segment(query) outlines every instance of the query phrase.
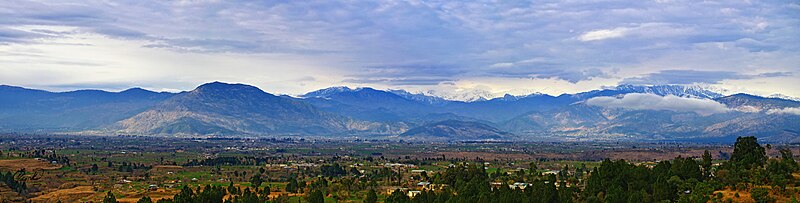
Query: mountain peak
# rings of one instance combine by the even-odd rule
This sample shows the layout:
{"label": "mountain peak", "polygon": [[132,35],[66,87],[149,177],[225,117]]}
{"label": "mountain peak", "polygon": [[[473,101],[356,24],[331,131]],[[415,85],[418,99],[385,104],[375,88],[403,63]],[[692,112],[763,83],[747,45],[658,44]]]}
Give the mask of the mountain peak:
{"label": "mountain peak", "polygon": [[133,88],[127,89],[120,92],[118,93],[125,94],[141,94],[156,93],[156,92],[148,90],[139,87],[135,87]]}
{"label": "mountain peak", "polygon": [[346,86],[332,86],[334,87],[330,87],[313,91],[302,95],[300,95],[300,97],[305,98],[329,98],[334,94],[345,92],[350,92],[354,91],[354,90]]}
{"label": "mountain peak", "polygon": [[244,84],[236,83],[227,83],[215,81],[216,82],[207,83],[199,86],[193,91],[222,91],[241,90],[250,91],[263,92],[262,90],[254,86]]}
{"label": "mountain peak", "polygon": [[800,98],[796,97],[794,97],[778,93],[767,96],[770,98],[774,98],[783,99],[787,100],[800,101]]}
{"label": "mountain peak", "polygon": [[662,96],[668,95],[672,95],[684,97],[694,97],[711,99],[725,96],[715,91],[709,90],[709,88],[704,87],[697,85],[641,85],[621,84],[612,89],[616,90],[631,93],[645,93],[654,94]]}
{"label": "mountain peak", "polygon": [[429,104],[441,104],[446,102],[448,101],[444,99],[439,97],[426,95],[421,93],[412,93],[405,90],[400,89],[398,90],[388,90],[389,92],[405,98],[411,100],[428,103]]}

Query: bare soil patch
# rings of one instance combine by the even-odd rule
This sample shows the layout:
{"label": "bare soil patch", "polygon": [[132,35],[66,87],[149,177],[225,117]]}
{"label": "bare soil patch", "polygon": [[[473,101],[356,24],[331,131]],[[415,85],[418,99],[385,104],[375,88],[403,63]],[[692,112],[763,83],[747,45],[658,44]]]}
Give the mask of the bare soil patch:
{"label": "bare soil patch", "polygon": [[134,203],[136,202],[144,196],[147,196],[151,198],[154,202],[165,198],[171,198],[180,191],[176,190],[167,190],[162,188],[155,191],[147,191],[143,193],[141,193],[135,194],[137,193],[123,194],[126,196],[122,198],[118,198],[117,201],[123,203]]}
{"label": "bare soil patch", "polygon": [[67,189],[62,189],[53,191],[30,199],[33,202],[59,202],[57,201],[66,202],[79,202],[83,199],[87,198],[96,194],[92,186],[78,186],[78,187]]}
{"label": "bare soil patch", "polygon": [[63,166],[59,164],[53,164],[43,160],[31,159],[8,159],[6,160],[0,160],[0,168],[11,170],[15,171],[24,168],[28,171],[39,170],[54,170],[58,169]]}

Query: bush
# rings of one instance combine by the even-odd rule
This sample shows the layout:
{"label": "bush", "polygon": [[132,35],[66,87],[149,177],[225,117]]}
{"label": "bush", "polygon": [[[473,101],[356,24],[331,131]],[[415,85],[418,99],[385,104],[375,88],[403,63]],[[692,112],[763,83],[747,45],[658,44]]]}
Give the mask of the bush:
{"label": "bush", "polygon": [[765,188],[755,188],[751,190],[751,197],[758,203],[768,203],[773,202],[776,200],[769,196],[769,190]]}

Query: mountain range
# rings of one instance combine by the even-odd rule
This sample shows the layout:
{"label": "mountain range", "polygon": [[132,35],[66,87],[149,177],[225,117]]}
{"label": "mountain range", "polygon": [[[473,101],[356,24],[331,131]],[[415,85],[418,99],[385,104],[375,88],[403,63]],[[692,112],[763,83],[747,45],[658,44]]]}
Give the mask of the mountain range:
{"label": "mountain range", "polygon": [[122,134],[164,136],[282,136],[369,137],[395,139],[444,140],[721,140],[744,135],[755,135],[768,141],[795,142],[800,140],[800,102],[780,97],[766,97],[744,94],[724,95],[701,87],[673,85],[645,86],[623,85],[611,88],[554,96],[540,93],[521,96],[506,95],[498,98],[459,101],[401,90],[382,90],[367,88],[332,87],[311,92],[296,97],[270,94],[250,85],[213,82],[198,86],[194,90],[176,93],[158,92],[135,88],[119,92],[109,92],[97,90],[82,90],[67,92],[52,92],[5,85],[0,86],[0,132],[61,133],[111,135]]}

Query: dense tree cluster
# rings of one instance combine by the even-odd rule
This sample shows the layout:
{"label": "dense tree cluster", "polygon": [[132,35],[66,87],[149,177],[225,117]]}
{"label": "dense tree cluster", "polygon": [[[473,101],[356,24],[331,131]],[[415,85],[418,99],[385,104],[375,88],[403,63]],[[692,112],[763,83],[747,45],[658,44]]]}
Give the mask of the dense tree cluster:
{"label": "dense tree cluster", "polygon": [[[467,162],[455,162],[443,171],[434,173],[420,172],[408,173],[405,167],[374,167],[363,172],[353,167],[348,168],[336,162],[321,165],[318,169],[310,167],[300,167],[284,174],[267,174],[265,169],[259,167],[257,171],[233,171],[234,177],[241,177],[238,181],[251,183],[250,187],[236,187],[232,181],[228,186],[183,187],[180,192],[171,198],[157,200],[162,203],[202,202],[215,203],[285,202],[289,195],[270,198],[271,188],[264,182],[279,181],[286,182],[285,192],[305,194],[304,201],[323,203],[326,198],[338,200],[360,198],[365,202],[372,203],[379,201],[377,190],[379,184],[398,188],[380,199],[388,203],[489,202],[529,202],[533,203],[558,202],[635,202],[639,203],[662,202],[723,202],[721,194],[713,194],[716,190],[729,189],[749,192],[754,202],[774,202],[776,195],[787,194],[787,186],[796,186],[793,174],[800,170],[792,152],[786,149],[778,149],[781,157],[770,159],[766,154],[771,149],[762,147],[755,137],[739,137],[729,161],[714,161],[710,152],[706,151],[698,157],[677,157],[671,160],[645,163],[633,163],[622,160],[603,160],[597,167],[587,168],[585,164],[560,165],[558,170],[544,173],[534,161],[524,168],[510,169],[500,169],[489,173],[481,160],[478,164]],[[220,165],[249,165],[269,162],[272,158],[234,157],[219,157],[200,160],[192,160],[185,166],[215,166],[219,175]],[[434,185],[447,186],[432,190],[428,188],[410,193],[404,187],[419,181],[428,181]],[[25,183],[9,172],[0,176],[7,185],[25,188]],[[139,167],[148,167],[141,164],[123,163],[116,164],[109,162],[109,167],[116,166],[122,171],[130,171]],[[109,192],[103,202],[117,202],[113,194]],[[139,203],[153,203],[149,197],[143,197]],[[91,170],[98,171],[96,163]]]}
{"label": "dense tree cluster", "polygon": [[321,168],[321,173],[323,176],[330,177],[338,177],[343,175],[347,175],[347,171],[346,171],[337,163],[335,163],[331,165],[322,165]]}
{"label": "dense tree cluster", "polygon": [[[122,172],[134,172],[132,171],[141,169],[144,170],[148,170],[152,169],[152,166],[148,166],[144,164],[130,163],[126,162],[122,162],[118,167],[117,171]],[[113,166],[113,163],[112,165],[110,161],[109,163],[109,167]],[[93,165],[93,170],[95,170],[94,166]]]}
{"label": "dense tree cluster", "polygon": [[[510,176],[500,172],[487,174],[482,166],[461,165],[449,168],[442,173],[436,174],[433,180],[437,183],[451,185],[450,189],[443,191],[423,191],[411,198],[403,191],[397,190],[386,197],[386,202],[573,202],[714,202],[722,201],[720,196],[712,193],[726,187],[737,189],[749,189],[755,202],[774,202],[769,189],[755,186],[772,185],[773,190],[783,191],[787,184],[794,184],[792,173],[799,170],[790,150],[780,150],[781,159],[768,159],[765,149],[758,144],[755,137],[744,137],[737,139],[731,161],[714,168],[711,154],[706,150],[699,161],[692,158],[678,157],[672,160],[660,161],[654,165],[629,163],[624,160],[603,160],[600,166],[590,171],[583,185],[583,190],[579,192],[580,185],[569,186],[580,173],[577,167],[573,174],[566,167],[555,175],[541,175],[535,172],[537,168],[535,164],[531,164],[530,173],[519,170]],[[512,189],[505,186],[506,182],[528,182],[527,188]],[[500,180],[497,188],[488,183]]]}
{"label": "dense tree cluster", "polygon": [[267,163],[269,163],[277,158],[273,157],[212,157],[214,158],[209,158],[201,160],[194,159],[190,160],[182,166],[218,166],[223,165],[227,166],[240,165],[261,165]]}
{"label": "dense tree cluster", "polygon": [[[183,187],[180,192],[171,198],[167,198],[158,200],[157,203],[253,203],[272,202],[267,195],[269,195],[268,188],[261,190],[257,188],[253,190],[246,188],[243,190],[235,189],[231,189],[232,185],[227,188],[220,186],[215,186],[207,185],[202,189],[199,187],[194,190],[187,186]],[[115,203],[117,202],[114,196],[110,191],[104,199],[103,203]],[[152,203],[153,201],[150,197],[144,196],[137,203]],[[228,194],[232,195],[226,199],[224,198]]]}

